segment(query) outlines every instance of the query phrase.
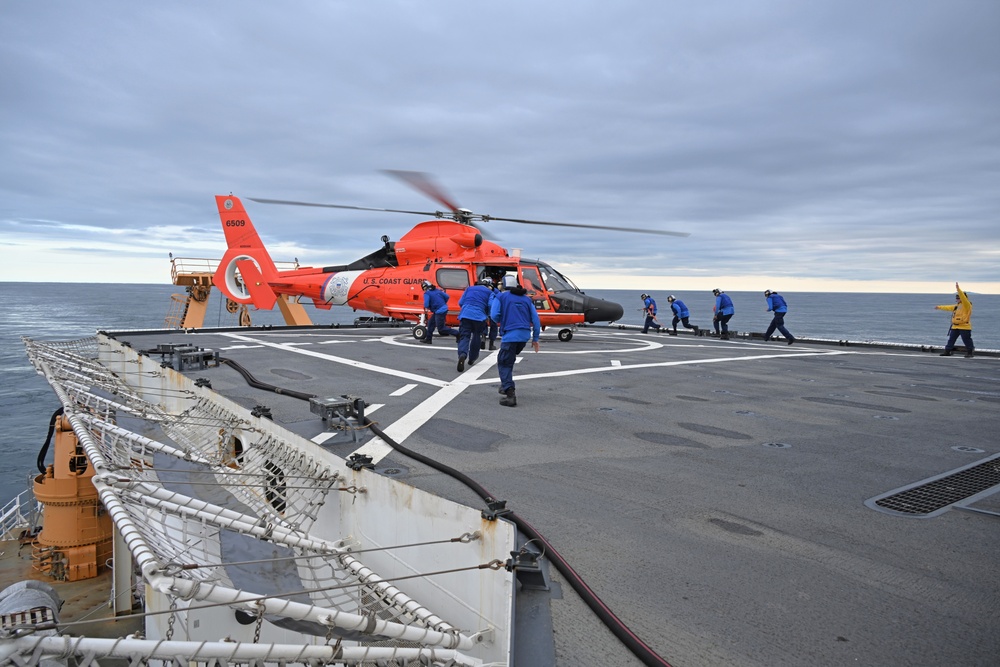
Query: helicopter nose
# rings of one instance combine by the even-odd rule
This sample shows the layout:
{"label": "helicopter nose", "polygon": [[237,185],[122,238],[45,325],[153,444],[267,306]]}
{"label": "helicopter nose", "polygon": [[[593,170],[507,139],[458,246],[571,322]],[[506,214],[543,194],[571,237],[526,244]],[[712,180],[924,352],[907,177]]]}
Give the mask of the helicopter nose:
{"label": "helicopter nose", "polygon": [[620,304],[587,295],[585,298],[584,305],[585,322],[589,323],[602,322],[611,322],[620,320],[624,312],[623,308]]}

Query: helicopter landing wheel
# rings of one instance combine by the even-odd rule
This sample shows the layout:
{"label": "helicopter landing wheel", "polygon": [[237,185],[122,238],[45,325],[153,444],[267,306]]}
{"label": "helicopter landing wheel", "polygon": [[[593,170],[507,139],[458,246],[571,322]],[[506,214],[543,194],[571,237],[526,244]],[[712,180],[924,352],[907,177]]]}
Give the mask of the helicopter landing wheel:
{"label": "helicopter landing wheel", "polygon": [[422,340],[426,337],[427,333],[427,327],[424,325],[417,325],[412,328],[411,332],[414,338],[418,340]]}
{"label": "helicopter landing wheel", "polygon": [[564,342],[568,342],[573,338],[573,334],[572,330],[568,329],[563,329],[559,331],[558,336],[559,341]]}

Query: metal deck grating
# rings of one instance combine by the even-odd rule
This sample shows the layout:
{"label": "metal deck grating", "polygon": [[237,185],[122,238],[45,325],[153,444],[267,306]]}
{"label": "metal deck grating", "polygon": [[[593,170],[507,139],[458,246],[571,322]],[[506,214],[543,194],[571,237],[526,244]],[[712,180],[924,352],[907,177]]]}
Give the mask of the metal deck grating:
{"label": "metal deck grating", "polygon": [[907,486],[869,500],[865,504],[873,509],[906,516],[925,517],[935,516],[958,503],[982,495],[989,495],[1000,490],[1000,476],[1000,455],[995,455],[981,462],[972,464],[961,469]]}

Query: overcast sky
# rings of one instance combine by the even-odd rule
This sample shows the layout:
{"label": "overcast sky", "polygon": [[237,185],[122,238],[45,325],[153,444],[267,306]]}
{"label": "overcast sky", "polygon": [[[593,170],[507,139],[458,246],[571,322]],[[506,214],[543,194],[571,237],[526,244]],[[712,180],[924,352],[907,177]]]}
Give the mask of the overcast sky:
{"label": "overcast sky", "polygon": [[[219,258],[226,249],[213,197],[222,194],[431,211],[437,205],[380,169],[429,171],[465,207],[495,216],[689,231],[681,238],[493,223],[497,242],[553,264],[585,288],[846,290],[948,292],[956,280],[971,291],[1000,293],[1000,6],[997,0],[700,2],[555,0],[522,2],[368,0],[364,2],[0,2],[0,281],[170,282],[168,256]],[[383,233],[396,240],[422,218],[404,215],[245,204],[275,258],[318,265],[347,263],[380,247]]]}

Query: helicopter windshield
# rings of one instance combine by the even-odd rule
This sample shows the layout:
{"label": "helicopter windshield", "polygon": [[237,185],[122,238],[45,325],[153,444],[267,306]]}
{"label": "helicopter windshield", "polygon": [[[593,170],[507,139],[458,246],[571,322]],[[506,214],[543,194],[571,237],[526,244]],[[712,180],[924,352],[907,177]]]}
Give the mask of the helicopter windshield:
{"label": "helicopter windshield", "polygon": [[571,281],[548,265],[541,262],[527,261],[522,261],[520,272],[521,283],[525,288],[539,310],[580,313],[584,311],[584,295]]}
{"label": "helicopter windshield", "polygon": [[542,278],[547,288],[551,292],[573,291],[577,292],[581,291],[568,278],[549,266],[539,262],[537,266],[540,272]]}

